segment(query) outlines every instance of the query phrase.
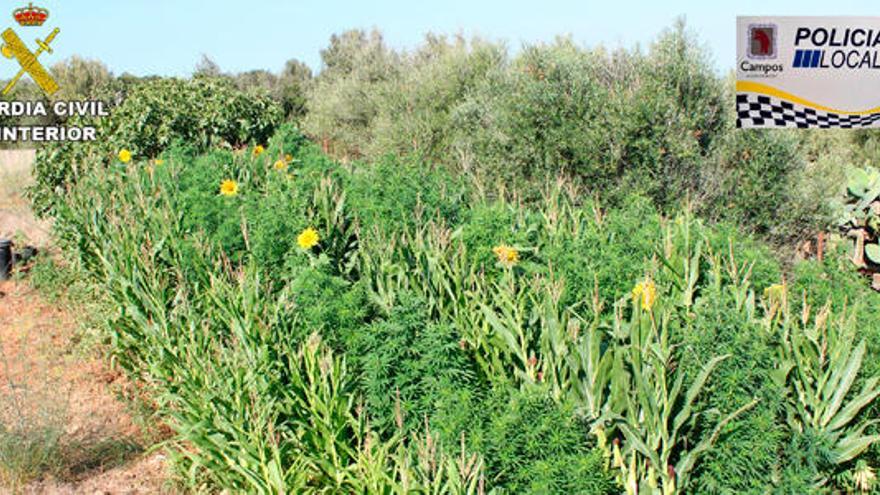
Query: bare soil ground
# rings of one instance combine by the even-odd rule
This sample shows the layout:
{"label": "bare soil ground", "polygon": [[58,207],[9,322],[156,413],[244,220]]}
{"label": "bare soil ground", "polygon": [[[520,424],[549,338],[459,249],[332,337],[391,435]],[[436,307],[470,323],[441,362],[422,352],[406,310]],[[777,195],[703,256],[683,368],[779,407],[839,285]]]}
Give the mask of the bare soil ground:
{"label": "bare soil ground", "polygon": [[[81,317],[71,309],[50,303],[34,290],[26,279],[0,282],[0,426],[31,424],[49,431],[58,431],[58,446],[47,474],[16,489],[20,493],[76,494],[140,494],[173,493],[162,452],[146,453],[142,434],[115,393],[126,386],[123,376],[111,371],[104,360],[78,343]],[[21,189],[29,180],[33,152],[0,152],[0,237],[11,235],[18,245],[31,244],[46,248],[50,241],[48,224],[34,219],[20,193]],[[0,485],[0,493],[11,493],[13,488]]]}
{"label": "bare soil ground", "polygon": [[34,150],[0,150],[0,238],[11,238],[20,244],[30,244],[42,247],[48,245],[50,222],[37,220],[30,210],[27,201],[22,194],[25,187],[32,183],[31,174],[31,169],[34,158]]}

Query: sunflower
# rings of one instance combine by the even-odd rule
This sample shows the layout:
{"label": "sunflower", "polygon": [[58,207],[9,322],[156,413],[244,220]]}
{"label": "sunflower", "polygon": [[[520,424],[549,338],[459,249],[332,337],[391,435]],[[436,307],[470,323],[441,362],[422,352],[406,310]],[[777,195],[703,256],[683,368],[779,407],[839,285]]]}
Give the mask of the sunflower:
{"label": "sunflower", "polygon": [[132,158],[132,153],[127,149],[121,149],[118,154],[118,158],[122,163],[126,163],[126,164],[130,162]]}
{"label": "sunflower", "polygon": [[263,146],[262,145],[258,145],[254,148],[253,153],[253,155],[256,157],[260,156],[265,150]]}
{"label": "sunflower", "polygon": [[220,188],[220,194],[227,196],[237,196],[239,187],[237,182],[233,180],[227,179],[222,182]]}
{"label": "sunflower", "polygon": [[493,248],[493,252],[496,256],[500,264],[508,268],[515,266],[519,261],[519,253],[517,249],[503,244]]}
{"label": "sunflower", "polygon": [[650,311],[656,300],[656,285],[649,277],[635,286],[632,291],[633,300],[640,303],[643,310]]}
{"label": "sunflower", "polygon": [[309,227],[300,233],[297,239],[297,242],[300,248],[308,250],[312,248],[317,245],[320,240],[318,232],[313,228]]}
{"label": "sunflower", "polygon": [[780,304],[783,302],[786,290],[785,285],[783,284],[774,284],[764,289],[764,298],[771,304]]}

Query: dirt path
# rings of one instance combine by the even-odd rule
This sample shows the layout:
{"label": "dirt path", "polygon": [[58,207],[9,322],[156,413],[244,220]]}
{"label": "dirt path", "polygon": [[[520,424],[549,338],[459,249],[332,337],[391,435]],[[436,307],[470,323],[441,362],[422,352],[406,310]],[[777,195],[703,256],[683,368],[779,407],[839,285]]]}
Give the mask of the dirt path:
{"label": "dirt path", "polygon": [[23,195],[24,188],[32,183],[31,169],[34,158],[34,150],[0,150],[0,238],[10,238],[21,244],[31,244],[39,246],[46,246],[49,241],[49,222],[36,219],[30,210],[27,202]]}
{"label": "dirt path", "polygon": [[125,385],[120,374],[109,372],[101,359],[84,355],[77,343],[77,322],[69,312],[44,301],[26,281],[0,282],[0,369],[0,396],[5,414],[0,413],[6,424],[19,425],[21,431],[57,431],[59,447],[43,471],[49,475],[47,479],[29,483],[24,489],[24,493],[117,493],[122,494],[171,492],[165,484],[164,456],[159,453],[144,455],[140,433],[122,403],[116,398],[115,391]]}
{"label": "dirt path", "polygon": [[[46,300],[25,279],[0,282],[0,493],[93,494],[143,494],[172,493],[163,453],[145,453],[145,440],[116,393],[126,385],[121,375],[111,372],[96,352],[79,343],[83,318],[74,310]],[[0,151],[0,237],[12,238],[19,247],[29,243],[45,249],[50,242],[49,225],[34,218],[20,192],[30,181],[33,151]]]}

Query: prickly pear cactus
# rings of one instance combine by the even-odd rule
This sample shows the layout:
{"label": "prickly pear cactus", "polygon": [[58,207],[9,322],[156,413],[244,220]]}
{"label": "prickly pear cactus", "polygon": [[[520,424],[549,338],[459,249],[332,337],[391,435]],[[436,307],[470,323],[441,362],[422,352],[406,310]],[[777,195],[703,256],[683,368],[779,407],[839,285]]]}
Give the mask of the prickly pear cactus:
{"label": "prickly pear cactus", "polygon": [[848,201],[844,208],[843,214],[839,221],[839,225],[846,235],[854,240],[854,249],[853,262],[861,268],[880,270],[880,243],[878,243],[878,233],[880,233],[880,171],[872,168],[853,168],[848,174]]}

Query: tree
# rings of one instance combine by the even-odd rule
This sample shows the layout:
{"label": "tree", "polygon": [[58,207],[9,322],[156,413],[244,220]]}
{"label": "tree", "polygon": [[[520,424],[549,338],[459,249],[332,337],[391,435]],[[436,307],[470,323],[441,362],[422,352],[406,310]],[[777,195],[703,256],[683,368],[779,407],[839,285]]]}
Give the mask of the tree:
{"label": "tree", "polygon": [[307,65],[297,59],[292,59],[287,61],[283,70],[278,80],[278,95],[287,119],[299,120],[306,114],[307,92],[313,77],[312,71]]}
{"label": "tree", "polygon": [[200,62],[196,65],[195,70],[193,75],[196,76],[219,77],[223,75],[219,65],[206,54],[202,54]]}
{"label": "tree", "polygon": [[75,100],[94,99],[115,79],[105,64],[96,60],[89,60],[75,55],[68,59],[57,63],[51,67],[51,72],[61,89],[53,95],[52,100]]}

